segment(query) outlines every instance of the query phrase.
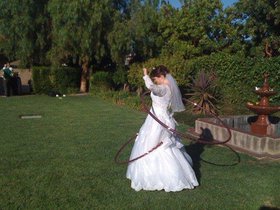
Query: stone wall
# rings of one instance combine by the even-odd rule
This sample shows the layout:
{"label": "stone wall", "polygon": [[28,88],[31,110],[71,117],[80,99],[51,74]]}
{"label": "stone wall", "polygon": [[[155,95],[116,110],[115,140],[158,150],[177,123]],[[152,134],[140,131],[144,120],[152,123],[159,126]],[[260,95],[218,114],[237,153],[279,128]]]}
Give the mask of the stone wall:
{"label": "stone wall", "polygon": [[[252,134],[250,131],[244,131],[240,129],[235,128],[231,128],[231,138],[226,144],[241,152],[243,152],[253,156],[261,158],[261,157],[280,158],[280,136],[266,135],[265,136]],[[207,130],[208,136],[209,137],[221,142],[226,140],[229,136],[228,130],[217,123],[216,119],[212,118],[203,118],[196,120],[195,126],[195,132],[199,135],[201,135],[203,131]],[[247,122],[248,116],[237,116],[233,117],[224,118],[222,119],[230,125],[237,124],[237,122]],[[280,129],[279,122],[278,124],[274,125],[278,133]],[[235,118],[238,121],[234,121]]]}
{"label": "stone wall", "polygon": [[14,69],[14,71],[19,73],[19,76],[21,80],[22,88],[22,94],[30,94],[32,91],[31,81],[32,77],[32,70],[30,69]]}

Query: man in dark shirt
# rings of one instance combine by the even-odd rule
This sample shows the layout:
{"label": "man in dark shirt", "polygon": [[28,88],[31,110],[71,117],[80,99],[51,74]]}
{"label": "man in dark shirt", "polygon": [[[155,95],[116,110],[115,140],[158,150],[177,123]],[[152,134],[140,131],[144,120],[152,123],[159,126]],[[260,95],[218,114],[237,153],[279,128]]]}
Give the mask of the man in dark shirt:
{"label": "man in dark shirt", "polygon": [[7,97],[9,97],[11,95],[12,87],[13,89],[12,82],[13,74],[13,70],[10,66],[8,62],[7,65],[6,63],[2,69],[3,73],[4,72],[3,78],[4,77],[5,82],[6,90],[5,92]]}

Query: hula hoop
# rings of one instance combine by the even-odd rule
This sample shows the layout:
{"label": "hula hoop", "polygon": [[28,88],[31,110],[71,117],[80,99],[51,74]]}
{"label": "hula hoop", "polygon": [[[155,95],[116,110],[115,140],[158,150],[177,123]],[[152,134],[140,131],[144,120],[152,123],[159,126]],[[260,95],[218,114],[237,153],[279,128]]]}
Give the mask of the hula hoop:
{"label": "hula hoop", "polygon": [[[141,96],[141,101],[145,111],[146,112],[157,122],[175,135],[182,138],[183,139],[188,139],[192,141],[194,141],[198,143],[210,145],[222,145],[230,141],[232,135],[229,126],[224,123],[218,116],[213,113],[206,111],[222,124],[222,127],[226,128],[228,133],[229,134],[227,139],[223,141],[219,141],[215,139],[211,139],[211,141],[208,141],[202,140],[196,137],[194,137],[188,134],[180,132],[166,125],[151,112],[145,103],[144,98],[146,94],[150,93],[150,91],[145,91]],[[137,134],[132,137],[124,144],[122,146],[118,151],[116,154],[114,159],[116,163],[121,164],[126,164],[137,160],[149,154],[155,150],[160,146],[164,143],[160,142],[159,144],[152,148],[147,152],[135,158],[129,160],[121,161],[119,159],[120,154],[121,154],[125,147],[135,139],[138,134]],[[204,108],[195,103],[189,100],[185,99],[187,102],[199,107],[199,108],[203,109]]]}

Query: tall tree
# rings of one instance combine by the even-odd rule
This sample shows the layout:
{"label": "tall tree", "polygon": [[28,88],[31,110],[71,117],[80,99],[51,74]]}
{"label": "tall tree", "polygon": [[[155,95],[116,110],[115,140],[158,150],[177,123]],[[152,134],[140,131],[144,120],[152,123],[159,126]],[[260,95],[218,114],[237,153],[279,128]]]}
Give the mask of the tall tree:
{"label": "tall tree", "polygon": [[160,35],[158,29],[159,17],[159,8],[162,1],[156,0],[149,0],[143,1],[139,0],[131,1],[125,14],[121,13],[117,13],[115,17],[114,26],[112,31],[109,36],[109,41],[111,52],[112,58],[117,64],[121,65],[124,61],[126,55],[130,53],[136,53],[138,60],[144,60],[151,57],[158,55],[160,51],[162,43],[160,39]]}
{"label": "tall tree", "polygon": [[101,62],[103,58],[108,55],[107,36],[112,24],[111,13],[115,2],[108,0],[97,1],[85,0],[81,1],[71,0],[65,1],[55,0],[51,0],[49,4],[49,9],[52,19],[52,32],[53,44],[50,53],[50,57],[53,63],[58,64],[70,58],[76,57],[78,62],[82,67],[82,73],[80,89],[81,92],[86,92],[88,88],[89,67],[91,63],[97,62]]}
{"label": "tall tree", "polygon": [[0,47],[9,58],[11,60],[17,58],[21,60],[21,64],[25,65],[37,63],[46,63],[46,54],[50,47],[50,37],[48,36],[50,32],[49,20],[49,16],[46,10],[48,0],[2,0],[0,3],[0,33],[2,38],[0,40]]}
{"label": "tall tree", "polygon": [[235,7],[235,19],[233,20],[239,32],[243,36],[248,47],[250,51],[250,55],[264,55],[268,57],[275,56],[279,56],[280,54],[280,5],[278,0],[240,0]]}
{"label": "tall tree", "polygon": [[160,26],[164,40],[166,40],[166,44],[164,54],[175,54],[186,59],[196,56],[207,54],[223,49],[227,44],[226,40],[227,36],[226,22],[224,20],[224,15],[222,5],[220,0],[193,0],[189,1],[184,1],[184,4],[180,10],[175,10],[169,6],[164,8],[162,11],[163,18]]}

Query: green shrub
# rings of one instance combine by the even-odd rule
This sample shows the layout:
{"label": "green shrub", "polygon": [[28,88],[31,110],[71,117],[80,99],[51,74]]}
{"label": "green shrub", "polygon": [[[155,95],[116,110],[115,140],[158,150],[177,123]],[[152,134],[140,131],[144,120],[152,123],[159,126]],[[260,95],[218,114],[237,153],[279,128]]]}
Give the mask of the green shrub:
{"label": "green shrub", "polygon": [[190,77],[188,77],[192,74],[190,68],[189,61],[184,60],[174,56],[175,57],[162,57],[151,59],[143,63],[137,63],[133,64],[128,72],[128,81],[132,86],[139,87],[144,87],[144,83],[142,78],[143,76],[143,70],[142,72],[143,67],[150,69],[153,67],[161,64],[166,66],[177,81],[179,86],[185,86],[190,83]]}
{"label": "green shrub", "polygon": [[114,84],[117,88],[117,89],[127,83],[127,74],[128,74],[126,69],[122,68],[118,68],[116,72],[114,72],[112,76],[112,80]]}
{"label": "green shrub", "polygon": [[[279,90],[280,68],[280,57],[270,58],[272,59],[262,58],[246,58],[242,56],[238,55],[231,55],[222,53],[218,53],[210,56],[206,56],[200,57],[194,60],[192,68],[194,72],[198,72],[203,69],[216,72],[218,79],[218,86],[220,87],[223,100],[224,103],[243,104],[249,101],[254,101],[259,100],[257,96],[253,91],[254,87],[257,86],[259,87],[263,85],[264,80],[263,76],[264,72],[268,72],[270,75],[269,79],[269,83],[271,87]],[[277,96],[272,98],[277,103]]]}
{"label": "green shrub", "polygon": [[80,77],[80,71],[78,68],[66,67],[44,67],[34,66],[32,69],[32,76],[34,92],[36,93],[43,94],[49,94],[52,92],[66,93],[70,93],[77,92],[79,89]]}
{"label": "green shrub", "polygon": [[53,90],[53,87],[51,79],[51,69],[50,67],[38,66],[34,66],[32,69],[32,73],[33,89],[35,93],[40,93],[38,94],[44,93],[48,93]]}
{"label": "green shrub", "polygon": [[98,71],[93,74],[92,74],[90,79],[91,89],[93,91],[106,91],[111,89],[112,87],[112,74],[108,72],[102,71]]}
{"label": "green shrub", "polygon": [[270,73],[269,80],[270,87],[278,91],[278,94],[270,98],[272,104],[280,104],[280,57],[264,58],[257,57],[255,58],[245,57],[239,54],[232,55],[225,53],[217,53],[211,55],[198,57],[190,60],[185,60],[179,57],[171,56],[173,57],[162,57],[151,59],[143,63],[137,63],[132,65],[128,73],[128,80],[131,85],[137,87],[144,87],[144,83],[142,78],[143,74],[142,70],[143,66],[150,68],[156,65],[163,64],[169,69],[174,77],[178,81],[179,86],[183,87],[185,92],[191,91],[188,87],[191,81],[191,78],[196,78],[200,71],[202,70],[206,72],[214,72],[217,77],[217,86],[220,95],[216,105],[225,106],[229,104],[241,106],[245,106],[245,103],[249,101],[255,101],[259,100],[257,95],[253,92],[254,86],[262,87],[264,80],[263,75],[264,71]]}
{"label": "green shrub", "polygon": [[77,92],[79,89],[79,88],[81,73],[80,69],[76,68],[66,67],[57,67],[59,68],[54,68],[52,69],[53,81],[53,85],[55,90],[61,93]]}

